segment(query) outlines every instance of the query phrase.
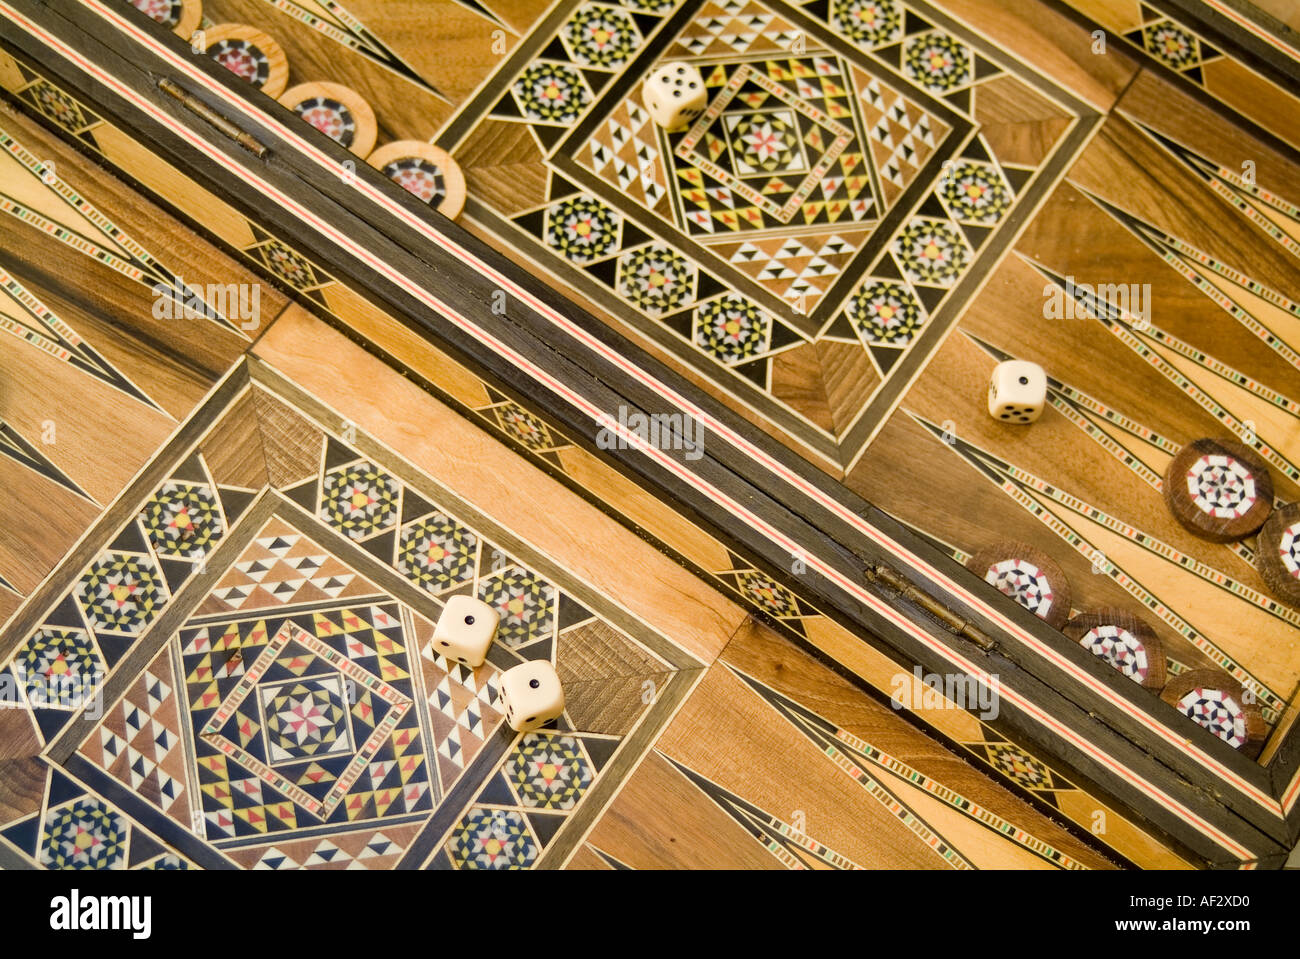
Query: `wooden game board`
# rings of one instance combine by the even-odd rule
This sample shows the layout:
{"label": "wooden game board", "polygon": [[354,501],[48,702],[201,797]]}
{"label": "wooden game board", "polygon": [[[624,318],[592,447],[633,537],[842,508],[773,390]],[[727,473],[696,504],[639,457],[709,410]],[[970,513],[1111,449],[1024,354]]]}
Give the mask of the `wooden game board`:
{"label": "wooden game board", "polygon": [[[406,490],[486,543],[509,542],[509,562],[572,601],[636,669],[590,676],[588,710],[559,736],[594,783],[565,815],[538,813],[507,773],[524,745],[488,735],[477,764],[458,779],[425,753],[427,790],[396,810],[386,865],[466,865],[454,838],[506,819],[540,865],[794,864],[947,865],[1276,864],[1296,838],[1295,610],[1271,598],[1252,567],[1251,545],[1213,546],[1188,535],[1163,507],[1159,477],[1178,446],[1201,435],[1245,435],[1270,465],[1280,501],[1299,499],[1295,302],[1300,172],[1286,89],[1296,76],[1292,34],[1279,22],[1226,3],[1084,4],[736,2],[437,4],[450,50],[441,56],[416,20],[379,5],[356,18],[337,5],[213,0],[208,22],[245,21],[277,37],[294,79],[345,82],[371,101],[385,140],[429,139],[459,158],[470,194],[457,228],[122,3],[106,0],[58,13],[10,0],[0,82],[15,102],[146,191],[148,202],[96,172],[141,237],[163,203],[227,252],[211,251],[176,224],[167,265],[116,240],[128,341],[116,354],[87,331],[64,375],[95,373],[120,407],[127,382],[164,413],[106,473],[86,451],[37,459],[38,406],[14,403],[16,483],[35,469],[81,509],[55,525],[30,518],[0,574],[13,589],[4,649],[18,648],[104,550],[148,555],[147,544],[113,545],[119,529],[168,478],[206,485],[220,504],[224,571],[270,522],[323,524],[324,476],[362,460],[393,478],[393,525],[404,527]],[[1077,608],[1144,607],[1163,641],[1171,673],[1215,665],[1255,689],[1271,732],[1258,757],[1233,750],[960,568],[973,552],[1005,538],[1033,544],[1066,569]],[[38,825],[73,800],[63,773],[196,866],[272,855],[263,837],[156,817],[74,728],[39,730],[60,789],[20,805],[14,848],[39,859]],[[1029,841],[1006,842],[1007,812],[937,778],[885,738],[923,736],[880,704],[913,668],[998,682],[1002,711],[986,721],[946,700],[906,711],[980,789],[1014,790],[1036,824]],[[263,330],[157,328],[139,317],[157,278],[244,275],[270,276],[300,303]],[[161,566],[167,596],[188,597],[141,630],[140,649],[101,644],[110,695],[148,696],[144,676],[183,669],[188,631],[224,624],[219,570],[175,582]],[[233,405],[265,394],[315,429],[316,445],[268,438],[257,403],[267,482],[225,482],[190,447],[226,421],[212,451],[235,442]],[[396,535],[376,527],[373,543],[320,545],[412,639],[431,618],[393,570]],[[638,107],[639,77],[663,57],[697,62],[714,104],[693,128],[668,138]],[[1050,372],[1051,408],[1030,430],[999,426],[982,410],[989,369],[1009,357],[1036,360]],[[577,547],[572,509],[682,584],[671,599]],[[702,450],[600,441],[622,410],[683,415],[701,428]],[[1148,283],[1149,323],[1112,304],[1083,319],[1045,313],[1077,283]],[[732,134],[756,114],[776,112],[805,132],[761,178]],[[474,521],[476,481],[506,497],[547,483],[567,505],[550,516]],[[242,150],[157,90],[156,75],[168,75],[266,146],[269,159]],[[80,332],[99,329],[32,254],[10,272]],[[417,394],[476,451],[505,442],[495,473],[380,396]],[[46,155],[86,164],[25,116],[11,116],[12,138],[41,144],[23,174],[37,191]],[[787,753],[798,800],[755,775],[748,750]],[[668,847],[659,793],[700,817],[690,843]],[[885,810],[898,841],[864,842],[848,809]],[[412,650],[393,701],[437,687]],[[174,754],[169,774],[204,814],[203,778]],[[69,246],[33,207],[4,228]],[[677,698],[637,710],[639,682],[663,675]],[[310,859],[295,814],[276,855]],[[187,760],[205,737],[202,715],[176,733]],[[360,805],[378,822],[390,767]],[[563,671],[564,604],[558,604],[551,653]],[[340,327],[377,357],[345,344],[305,310]],[[254,775],[258,790],[287,788],[270,765]],[[724,820],[761,842],[719,839]],[[225,486],[259,503],[232,512]],[[419,710],[423,750],[440,741]],[[982,187],[976,204],[953,181]]]}

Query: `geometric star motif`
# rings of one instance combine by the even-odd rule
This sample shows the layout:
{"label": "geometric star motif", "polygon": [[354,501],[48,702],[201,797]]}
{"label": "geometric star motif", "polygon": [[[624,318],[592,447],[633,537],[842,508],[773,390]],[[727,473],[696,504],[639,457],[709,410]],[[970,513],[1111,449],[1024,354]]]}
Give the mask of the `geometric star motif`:
{"label": "geometric star motif", "polygon": [[1244,711],[1233,698],[1221,690],[1197,687],[1184,695],[1175,708],[1235,748],[1245,744],[1247,737],[1247,725]]}
{"label": "geometric star motif", "polygon": [[316,270],[308,260],[277,239],[269,239],[248,248],[244,252],[251,256],[256,256],[265,267],[296,290],[306,291],[331,282],[332,278]]}
{"label": "geometric star motif", "polygon": [[351,111],[342,103],[331,98],[315,96],[298,104],[292,109],[306,122],[345,147],[350,147],[355,136],[357,128],[355,119]]}
{"label": "geometric star motif", "polygon": [[1175,70],[1181,70],[1199,65],[1201,61],[1199,42],[1196,37],[1168,19],[1147,25],[1142,31],[1142,43],[1146,51],[1166,66]]}
{"label": "geometric star motif", "polygon": [[744,570],[736,574],[738,585],[742,594],[769,615],[780,618],[796,617],[800,616],[800,609],[796,600],[791,592],[760,571],[754,570]]}
{"label": "geometric star motif", "polygon": [[535,862],[539,854],[538,844],[522,815],[518,811],[474,807],[466,814],[453,830],[447,847],[453,866],[458,869],[513,870],[527,869]]}
{"label": "geometric star motif", "polygon": [[502,431],[519,442],[531,451],[537,452],[554,448],[555,444],[549,430],[541,420],[516,403],[508,402],[494,408],[495,418]]}
{"label": "geometric star motif", "polygon": [[56,869],[95,870],[125,868],[129,824],[125,818],[110,807],[94,799],[84,798],[49,811],[43,823],[39,854],[40,865]]}
{"label": "geometric star motif", "polygon": [[792,111],[782,110],[771,112],[728,113],[724,117],[724,127],[730,140],[736,171],[743,175],[782,172],[799,172],[807,169],[807,161],[800,148],[799,129]]}
{"label": "geometric star motif", "polygon": [[259,88],[267,81],[270,71],[270,61],[263,51],[246,40],[230,38],[222,40],[208,49],[209,56],[232,73]]}
{"label": "geometric star motif", "polygon": [[592,95],[584,79],[576,69],[566,64],[551,62],[535,62],[527,67],[511,87],[512,96],[528,120],[559,124],[571,124],[592,100]]}
{"label": "geometric star motif", "polygon": [[653,244],[624,253],[618,260],[616,290],[633,305],[651,315],[660,315],[685,306],[694,301],[696,292],[697,269],[685,256],[664,244]]}
{"label": "geometric star motif", "polygon": [[940,193],[949,208],[959,220],[978,223],[996,223],[1010,208],[1011,198],[1008,190],[998,172],[991,165],[968,160],[956,161],[944,171],[940,179]]}
{"label": "geometric star motif", "polygon": [[140,516],[151,544],[160,555],[190,557],[205,555],[224,530],[220,510],[211,486],[169,480],[158,489],[142,509]]}
{"label": "geometric star motif", "polygon": [[496,610],[500,617],[496,640],[513,649],[535,640],[547,638],[553,633],[555,618],[556,588],[531,572],[515,567],[499,575],[492,577],[479,585],[479,598]]}
{"label": "geometric star motif", "polygon": [[832,22],[836,29],[848,39],[867,49],[895,41],[901,36],[901,15],[892,0],[832,0],[831,7]]}
{"label": "geometric star motif", "polygon": [[1041,618],[1046,618],[1056,597],[1048,579],[1036,565],[1021,559],[1007,559],[990,566],[985,575],[985,580]]}
{"label": "geometric star motif", "polygon": [[945,287],[951,286],[963,272],[971,256],[970,249],[961,233],[951,224],[940,220],[918,217],[909,222],[894,240],[892,249],[910,280],[916,283]]}
{"label": "geometric star motif", "polygon": [[161,574],[149,556],[110,551],[100,555],[80,578],[75,589],[76,599],[94,631],[136,635],[148,625],[168,602]]}
{"label": "geometric star motif", "polygon": [[1258,498],[1255,478],[1250,470],[1238,460],[1230,456],[1216,454],[1203,456],[1190,466],[1186,475],[1187,489],[1197,507],[1206,514],[1217,518],[1234,519],[1245,515],[1254,505]]}
{"label": "geometric star motif", "polygon": [[929,92],[941,94],[952,90],[967,82],[972,76],[972,51],[952,36],[936,31],[911,38],[905,46],[904,65],[906,75]]}
{"label": "geometric star motif", "polygon": [[986,744],[985,748],[992,765],[1025,787],[1031,789],[1051,788],[1052,782],[1051,774],[1047,767],[1010,743]]}
{"label": "geometric star motif", "polygon": [[576,61],[584,65],[608,69],[620,68],[641,45],[642,37],[634,22],[627,14],[613,8],[588,5],[578,9],[565,24],[561,34],[563,42]]}
{"label": "geometric star motif", "polygon": [[705,303],[696,309],[694,342],[721,362],[730,365],[748,359],[766,351],[770,347],[772,318],[751,301],[734,295],[729,295]]}
{"label": "geometric star motif", "polygon": [[578,803],[592,782],[593,772],[582,751],[577,739],[570,736],[536,733],[525,734],[505,763],[506,775],[523,805],[534,808],[570,810]]}
{"label": "geometric star motif", "polygon": [[446,193],[446,185],[443,171],[435,164],[428,160],[418,157],[406,157],[390,162],[382,168],[382,174],[399,185],[408,192],[436,208]]}
{"label": "geometric star motif", "polygon": [[1145,680],[1148,674],[1149,664],[1145,647],[1131,632],[1115,625],[1104,625],[1093,628],[1080,638],[1080,645],[1101,658],[1124,675],[1138,682]]}
{"label": "geometric star motif", "polygon": [[473,577],[475,555],[478,541],[474,533],[442,513],[434,513],[404,525],[401,531],[398,550],[397,567],[412,582],[431,593],[436,593],[467,581]]}
{"label": "geometric star motif", "polygon": [[42,78],[23,91],[23,96],[45,116],[70,133],[76,134],[89,127],[101,122],[100,118],[87,110],[79,103],[48,81]]}
{"label": "geometric star motif", "polygon": [[402,485],[387,473],[368,462],[364,462],[338,467],[327,472],[323,479],[320,518],[355,541],[387,529],[395,523],[397,518],[397,504]]}
{"label": "geometric star motif", "polygon": [[23,686],[30,706],[75,709],[87,704],[98,688],[105,672],[104,663],[89,636],[82,630],[43,626],[17,651],[12,667],[16,677]]}
{"label": "geometric star motif", "polygon": [[351,752],[353,748],[346,704],[347,696],[342,680],[337,674],[277,685],[265,685],[258,688],[259,701],[264,718],[269,758],[273,764],[288,763],[341,752]]}
{"label": "geometric star motif", "polygon": [[591,195],[579,195],[558,201],[547,209],[545,217],[545,242],[573,263],[588,263],[616,250],[620,239],[622,219],[620,214]]}
{"label": "geometric star motif", "polygon": [[918,298],[906,284],[888,280],[879,280],[868,283],[849,300],[846,311],[854,327],[866,342],[875,345],[903,346],[909,344],[926,319]]}

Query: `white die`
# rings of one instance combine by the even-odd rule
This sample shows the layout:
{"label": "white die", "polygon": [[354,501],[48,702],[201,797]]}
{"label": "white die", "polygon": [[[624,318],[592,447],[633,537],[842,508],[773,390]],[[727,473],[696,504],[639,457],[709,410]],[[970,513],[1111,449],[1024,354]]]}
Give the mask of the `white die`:
{"label": "white die", "polygon": [[500,615],[489,605],[471,596],[457,595],[448,599],[439,618],[435,631],[432,646],[433,650],[440,655],[475,668],[482,665],[495,636]]}
{"label": "white die", "polygon": [[504,672],[500,678],[500,691],[506,710],[506,721],[513,730],[522,732],[536,729],[564,713],[565,701],[562,685],[554,668],[548,660],[534,660],[523,663]]}
{"label": "white die", "polygon": [[1000,363],[994,368],[988,394],[988,410],[990,415],[1002,422],[1020,424],[1030,423],[1038,419],[1046,403],[1047,391],[1047,379],[1044,370],[1036,364],[1027,361],[1009,360]]}
{"label": "white die", "polygon": [[676,129],[694,120],[704,111],[708,99],[704,81],[699,71],[687,62],[664,63],[656,68],[644,82],[642,88],[642,100],[647,110],[656,123],[669,130]]}

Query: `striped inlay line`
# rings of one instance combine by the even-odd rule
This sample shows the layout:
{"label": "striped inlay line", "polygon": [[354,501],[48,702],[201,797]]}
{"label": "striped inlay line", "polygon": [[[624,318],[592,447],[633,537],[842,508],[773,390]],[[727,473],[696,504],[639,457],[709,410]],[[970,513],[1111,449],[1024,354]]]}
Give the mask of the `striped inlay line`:
{"label": "striped inlay line", "polygon": [[1276,49],[1293,59],[1300,61],[1300,52],[1283,41],[1254,21],[1240,13],[1223,0],[1202,0],[1205,4]]}
{"label": "striped inlay line", "polygon": [[[1012,823],[870,744],[841,729],[837,729],[836,738],[855,754],[899,776],[953,808],[974,819],[996,832],[1064,869],[1081,870],[1087,867]],[[852,759],[836,750],[834,746],[827,745],[827,754],[851,775],[850,768],[857,768]]]}
{"label": "striped inlay line", "polygon": [[[1144,427],[1140,427],[1141,432],[1125,428],[1122,421],[1132,421],[1071,387],[1049,386],[1049,404],[1142,480],[1159,492],[1163,491],[1163,478],[1081,412],[1079,407],[1085,406],[1110,422],[1172,456],[1178,452],[1178,446]],[[1255,553],[1244,541],[1224,545],[1249,565],[1254,566]],[[1079,398],[1087,399],[1087,404],[1079,402]]]}
{"label": "striped inlay line", "polygon": [[[1132,717],[1169,746],[1185,752],[1273,815],[1280,813],[1276,800],[1268,793],[1173,732],[1060,655],[1047,644],[980,597],[968,593],[947,576],[890,539],[835,498],[664,385],[512,279],[482,261],[363,180],[355,180],[359,192],[514,295],[542,316],[635,379],[697,418],[718,435],[752,456],[753,460],[881,546],[891,550],[1092,691]],[[451,319],[488,346],[499,350],[542,384],[596,422],[603,422],[606,413],[551,375],[530,362],[370,252],[161,111],[152,117],[223,167],[235,173],[358,260],[389,276],[407,293]],[[1043,724],[1153,800],[1174,809],[1197,830],[1240,858],[1252,858],[1252,852],[1213,824],[1199,817],[1035,704],[1004,688],[1004,696],[1035,721]],[[340,174],[339,164],[270,115],[256,110],[109,7],[87,2],[86,7],[167,61],[249,119],[271,127],[324,169]],[[964,672],[987,678],[977,664],[941,643],[821,560],[808,563],[831,582]],[[790,554],[803,548],[722,492],[701,481],[673,459],[648,446],[633,431],[618,430],[630,447],[712,498]],[[138,109],[141,105],[130,87],[0,0],[6,16]]]}

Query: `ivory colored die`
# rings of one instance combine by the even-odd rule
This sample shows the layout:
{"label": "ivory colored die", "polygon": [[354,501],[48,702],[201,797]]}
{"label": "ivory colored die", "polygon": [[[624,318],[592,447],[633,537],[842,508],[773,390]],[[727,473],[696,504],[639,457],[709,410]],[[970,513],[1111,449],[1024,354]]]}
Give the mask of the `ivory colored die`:
{"label": "ivory colored die", "polygon": [[534,730],[562,714],[565,706],[564,694],[558,675],[548,660],[534,660],[523,663],[504,672],[500,678],[501,695],[506,708],[506,721],[513,730],[521,732]]}
{"label": "ivory colored die", "polygon": [[699,71],[688,63],[672,62],[659,65],[644,82],[642,89],[642,100],[647,110],[656,123],[669,130],[676,129],[694,120],[704,111],[708,99],[704,81]]}
{"label": "ivory colored die", "polygon": [[458,595],[450,598],[446,603],[436,626],[432,645],[435,652],[447,658],[475,668],[482,665],[495,636],[500,615],[489,605],[471,596]]}
{"label": "ivory colored die", "polygon": [[1002,422],[1020,424],[1030,423],[1038,419],[1045,405],[1047,396],[1047,379],[1043,368],[1031,362],[1018,360],[1000,362],[994,369],[988,393],[988,410],[990,415]]}

